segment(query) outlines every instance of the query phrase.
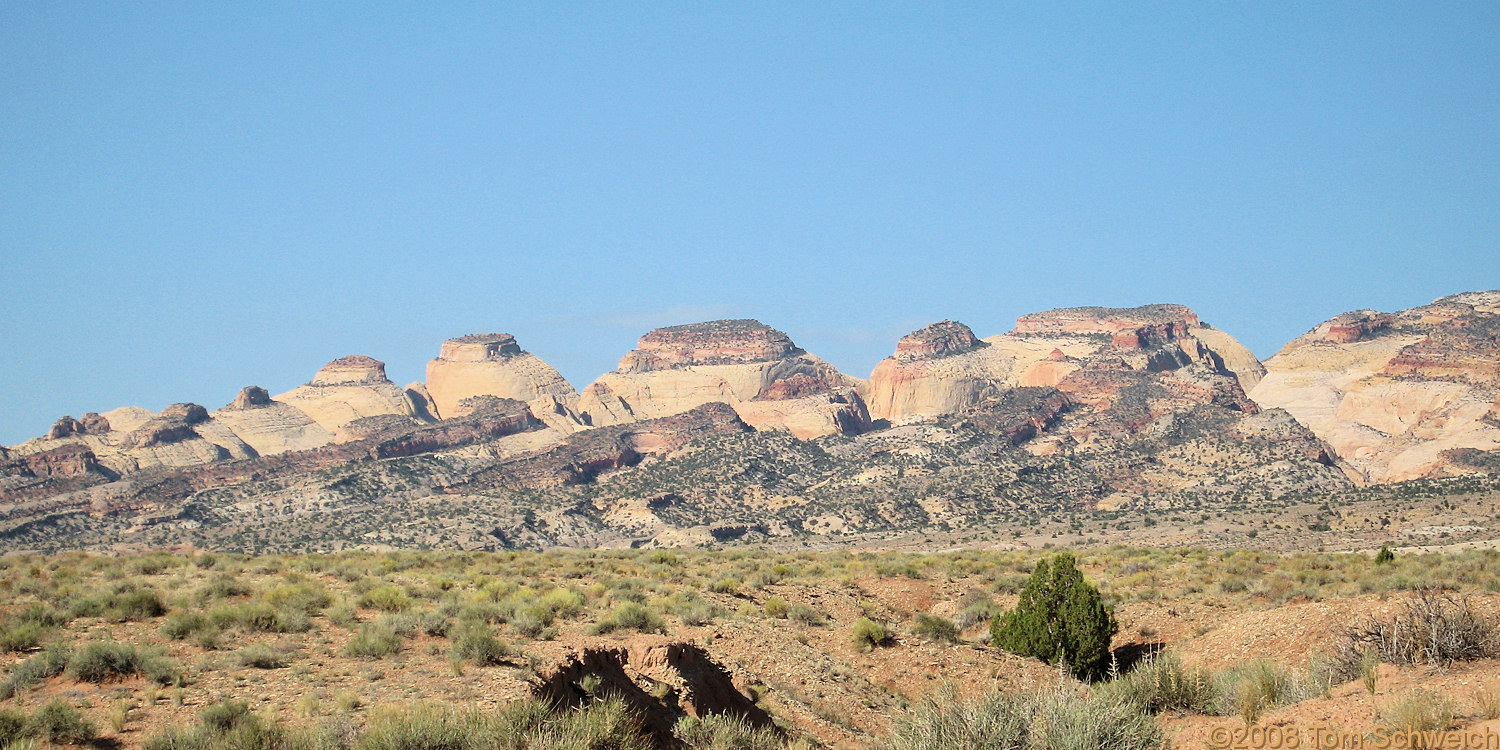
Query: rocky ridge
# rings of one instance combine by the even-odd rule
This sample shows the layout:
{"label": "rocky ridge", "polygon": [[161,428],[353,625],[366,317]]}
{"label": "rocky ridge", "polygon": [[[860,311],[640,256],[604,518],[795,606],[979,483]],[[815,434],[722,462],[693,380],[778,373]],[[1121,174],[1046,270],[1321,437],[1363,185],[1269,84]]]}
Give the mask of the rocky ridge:
{"label": "rocky ridge", "polygon": [[981,339],[960,322],[944,320],[903,337],[866,382],[846,375],[800,348],[784,333],[753,320],[716,321],[649,331],[620,364],[580,392],[506,333],[449,339],[428,368],[428,381],[396,387],[378,359],[356,355],[328,362],[307,384],[277,396],[251,385],[218,411],[183,402],[157,412],[133,407],[58,419],[45,436],[0,451],[0,547],[193,543],[239,549],[324,549],[311,531],[335,529],[337,545],[453,544],[473,548],[715,543],[981,525],[1009,514],[1216,506],[1347,489],[1356,484],[1500,472],[1499,292],[1461,294],[1396,314],[1360,311],[1334,317],[1287,346],[1266,368],[1245,348],[1182,305],[1070,308],[1021,316],[1011,333]]}
{"label": "rocky ridge", "polygon": [[1359,482],[1387,483],[1468,471],[1451,460],[1456,450],[1493,451],[1500,447],[1500,421],[1496,420],[1495,398],[1500,397],[1500,291],[1456,294],[1423,306],[1388,314],[1367,310],[1338,315],[1297,338],[1266,362],[1267,375],[1250,394],[1259,404],[1285,409],[1331,446]]}

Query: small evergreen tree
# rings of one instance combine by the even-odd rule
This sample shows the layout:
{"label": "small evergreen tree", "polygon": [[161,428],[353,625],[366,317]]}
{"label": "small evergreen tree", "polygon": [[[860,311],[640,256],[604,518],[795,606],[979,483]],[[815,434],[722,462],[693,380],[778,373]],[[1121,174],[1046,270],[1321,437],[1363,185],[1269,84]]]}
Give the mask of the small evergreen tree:
{"label": "small evergreen tree", "polygon": [[1077,677],[1095,678],[1103,674],[1109,663],[1111,639],[1118,627],[1111,610],[1103,604],[1099,591],[1085,580],[1075,564],[1072,553],[1063,552],[1050,561],[1039,561],[1013,610],[998,615],[991,623],[992,643],[1017,655],[1036,657],[1050,664],[1061,662]]}
{"label": "small evergreen tree", "polygon": [[1376,565],[1382,565],[1394,561],[1395,556],[1393,551],[1388,544],[1383,544],[1375,557],[1374,561]]}

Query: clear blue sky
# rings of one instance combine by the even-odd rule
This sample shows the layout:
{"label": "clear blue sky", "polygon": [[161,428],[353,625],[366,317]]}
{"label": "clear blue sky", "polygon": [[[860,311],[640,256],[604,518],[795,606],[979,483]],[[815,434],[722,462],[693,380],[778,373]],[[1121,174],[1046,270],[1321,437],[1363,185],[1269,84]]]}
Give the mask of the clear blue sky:
{"label": "clear blue sky", "polygon": [[59,414],[192,400],[217,409],[249,383],[279,392],[308,380],[325,360],[354,352],[381,358],[399,383],[418,380],[444,337],[506,330],[580,386],[607,369],[650,327],[711,317],[758,317],[852,374],[865,375],[905,331],[951,316],[987,335],[1008,331],[1016,315],[1057,306],[1184,302],[1267,358],[1287,340],[1344,309],[1403,309],[1452,292],[1500,286],[1500,3],[803,3],[230,3],[14,2],[0,7],[0,444],[42,433]]}

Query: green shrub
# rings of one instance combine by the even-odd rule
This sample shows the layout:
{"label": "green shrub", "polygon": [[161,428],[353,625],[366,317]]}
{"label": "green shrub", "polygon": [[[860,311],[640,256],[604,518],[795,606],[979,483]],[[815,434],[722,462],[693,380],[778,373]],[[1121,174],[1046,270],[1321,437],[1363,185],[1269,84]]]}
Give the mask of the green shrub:
{"label": "green shrub", "polygon": [[609,616],[595,624],[592,630],[596,634],[604,634],[620,630],[634,630],[644,633],[666,633],[666,628],[661,618],[641,604],[626,601],[614,609]]}
{"label": "green shrub", "polygon": [[99,683],[131,676],[141,675],[161,684],[171,684],[181,672],[177,666],[158,651],[142,651],[133,646],[110,641],[92,641],[76,652],[67,661],[66,674],[73,679],[86,682]]}
{"label": "green shrub", "polygon": [[410,598],[402,589],[389,585],[384,585],[372,589],[364,593],[359,600],[360,606],[388,612],[403,612],[410,606]]}
{"label": "green shrub", "polygon": [[402,642],[401,636],[389,624],[377,623],[364,624],[347,645],[345,650],[347,655],[362,658],[381,658],[395,653],[400,650]]}
{"label": "green shrub", "polygon": [[1175,711],[1209,714],[1219,712],[1220,700],[1215,677],[1204,670],[1185,668],[1175,653],[1163,652],[1146,658],[1129,671],[1102,685],[1098,689],[1147,713]]}
{"label": "green shrub", "polygon": [[109,619],[122,622],[142,620],[162,616],[166,611],[166,606],[158,592],[146,588],[119,592],[109,597],[104,603],[106,615]]}
{"label": "green shrub", "polygon": [[711,714],[701,717],[686,716],[679,720],[672,730],[675,736],[687,750],[783,750],[789,744],[783,734],[772,726],[756,727],[741,718],[726,714]]}
{"label": "green shrub", "polygon": [[787,602],[779,597],[773,596],[767,598],[762,606],[766,617],[777,619],[784,619],[788,617],[789,610]]}
{"label": "green shrub", "polygon": [[25,735],[60,744],[81,744],[92,741],[97,735],[97,729],[77,708],[59,699],[48,702],[34,712],[27,720],[23,731]]}
{"label": "green shrub", "polygon": [[952,621],[942,617],[925,613],[918,613],[915,618],[915,622],[912,628],[913,634],[929,641],[947,643],[956,643],[959,639],[959,629]]}
{"label": "green shrub", "polygon": [[24,737],[26,718],[25,714],[19,711],[0,708],[0,748],[7,747],[11,743]]}
{"label": "green shrub", "polygon": [[289,655],[281,650],[266,644],[256,644],[241,649],[236,655],[241,666],[259,669],[276,669],[286,667],[290,662]]}
{"label": "green shrub", "polygon": [[43,626],[35,622],[21,621],[0,629],[0,651],[7,652],[22,652],[31,650],[39,645]]}
{"label": "green shrub", "polygon": [[800,602],[789,605],[787,612],[787,619],[807,626],[818,627],[826,624],[826,619],[821,612],[811,606]]}
{"label": "green shrub", "polygon": [[866,617],[860,617],[854,624],[852,630],[852,642],[859,650],[872,650],[892,643],[894,638],[885,626]]}
{"label": "green shrub", "polygon": [[1376,565],[1384,565],[1395,561],[1395,555],[1389,544],[1383,544],[1373,560]]}
{"label": "green shrub", "polygon": [[509,650],[504,643],[498,640],[489,626],[478,622],[469,622],[461,626],[452,641],[454,655],[461,659],[467,659],[481,666],[503,664],[509,655]]}
{"label": "green shrub", "polygon": [[991,626],[992,642],[999,647],[1018,655],[1038,658],[1049,664],[1064,663],[1076,677],[1097,678],[1104,673],[1110,658],[1110,640],[1118,628],[1112,612],[1103,603],[1098,590],[1087,582],[1075,565],[1072,554],[1064,552],[1054,556],[1049,566],[1047,559],[1039,561],[1021,594],[1016,608],[996,618]]}
{"label": "green shrub", "polygon": [[211,732],[221,734],[229,731],[239,724],[249,719],[253,715],[247,702],[240,700],[226,700],[206,707],[200,713],[200,723]]}
{"label": "green shrub", "polygon": [[165,636],[173,640],[182,640],[207,628],[213,627],[208,617],[201,613],[196,612],[172,614],[163,626],[162,631]]}
{"label": "green shrub", "polygon": [[297,583],[278,586],[267,591],[262,597],[264,602],[279,611],[294,611],[309,614],[314,614],[328,607],[332,600],[327,591],[320,586],[310,583]]}

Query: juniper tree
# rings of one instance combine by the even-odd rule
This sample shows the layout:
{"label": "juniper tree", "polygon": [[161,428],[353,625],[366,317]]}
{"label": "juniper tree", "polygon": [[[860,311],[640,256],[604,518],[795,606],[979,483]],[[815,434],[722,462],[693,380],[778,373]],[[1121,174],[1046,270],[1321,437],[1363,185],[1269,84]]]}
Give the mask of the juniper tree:
{"label": "juniper tree", "polygon": [[992,643],[1018,655],[1038,658],[1050,664],[1063,663],[1076,677],[1093,678],[1102,675],[1109,662],[1111,638],[1118,628],[1111,609],[1104,605],[1099,591],[1085,580],[1075,564],[1072,554],[1065,552],[1055,556],[1050,563],[1045,559],[1038,562],[1014,609],[996,616],[991,625]]}

